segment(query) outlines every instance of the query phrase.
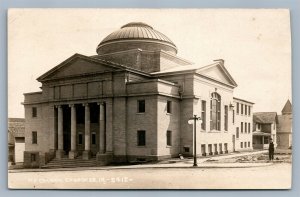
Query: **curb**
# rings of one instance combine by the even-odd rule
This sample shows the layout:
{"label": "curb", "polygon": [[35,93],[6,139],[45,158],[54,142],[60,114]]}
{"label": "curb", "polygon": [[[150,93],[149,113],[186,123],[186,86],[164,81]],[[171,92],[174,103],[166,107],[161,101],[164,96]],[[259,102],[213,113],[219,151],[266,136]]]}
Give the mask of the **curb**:
{"label": "curb", "polygon": [[197,168],[201,169],[222,168],[245,168],[264,167],[269,166],[275,164],[273,163],[264,163],[264,165],[249,165],[232,166],[212,165],[200,165],[196,167],[192,166],[141,166],[133,168],[134,167],[113,167],[85,168],[69,168],[49,169],[30,169],[26,170],[22,169],[18,170],[10,170],[7,172],[12,173],[31,172],[46,172],[65,171],[78,171],[97,170],[130,170],[149,169],[175,169],[188,169]]}

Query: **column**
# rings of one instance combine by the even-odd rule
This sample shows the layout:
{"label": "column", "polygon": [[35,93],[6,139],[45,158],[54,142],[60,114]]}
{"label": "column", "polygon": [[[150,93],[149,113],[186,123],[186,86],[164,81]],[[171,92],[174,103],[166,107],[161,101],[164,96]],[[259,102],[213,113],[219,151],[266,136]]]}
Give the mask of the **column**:
{"label": "column", "polygon": [[105,135],[105,108],[104,103],[99,103],[99,133],[99,153],[101,154],[105,153],[105,147],[106,149],[105,145],[106,143],[105,140],[106,142]]}
{"label": "column", "polygon": [[90,159],[91,155],[90,146],[90,109],[88,103],[86,103],[85,105],[84,103],[85,109],[85,149],[83,153],[82,158],[87,160]]}
{"label": "column", "polygon": [[71,108],[71,151],[69,151],[69,158],[71,159],[75,159],[77,155],[76,148],[76,123],[77,125],[76,118],[76,108],[74,104],[72,104],[68,106],[72,107]]}
{"label": "column", "polygon": [[58,150],[56,152],[56,158],[60,159],[61,157],[62,159],[63,153],[63,111],[62,106],[58,106],[58,123],[57,121],[58,129]]}

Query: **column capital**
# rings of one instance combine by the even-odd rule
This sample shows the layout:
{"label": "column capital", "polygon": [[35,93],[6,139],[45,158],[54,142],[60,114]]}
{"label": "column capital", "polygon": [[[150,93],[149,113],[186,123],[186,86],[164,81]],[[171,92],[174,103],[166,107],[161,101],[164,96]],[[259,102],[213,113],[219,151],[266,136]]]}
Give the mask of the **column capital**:
{"label": "column capital", "polygon": [[61,105],[54,105],[54,108],[61,108],[63,106]]}
{"label": "column capital", "polygon": [[75,107],[75,104],[70,104],[67,106],[71,107]]}
{"label": "column capital", "polygon": [[104,105],[106,103],[103,101],[99,102],[97,102],[97,105]]}
{"label": "column capital", "polygon": [[89,106],[89,103],[83,103],[82,106],[87,107]]}

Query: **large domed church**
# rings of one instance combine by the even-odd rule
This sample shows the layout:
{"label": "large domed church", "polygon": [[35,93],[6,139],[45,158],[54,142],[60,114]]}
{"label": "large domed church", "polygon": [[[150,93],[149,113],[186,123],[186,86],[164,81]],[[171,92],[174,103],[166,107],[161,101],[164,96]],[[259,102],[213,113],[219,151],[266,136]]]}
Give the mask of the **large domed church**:
{"label": "large domed church", "polygon": [[125,25],[105,37],[98,45],[96,49],[97,55],[88,56],[80,54],[75,54],[36,79],[42,84],[40,92],[25,93],[24,105],[25,109],[25,142],[24,163],[25,167],[62,167],[70,165],[72,160],[76,161],[71,165],[80,166],[107,165],[112,163],[156,161],[181,155],[192,156],[194,152],[194,144],[193,125],[188,122],[195,115],[201,118],[196,124],[197,140],[196,138],[198,156],[212,155],[252,149],[252,111],[253,103],[245,100],[233,97],[234,89],[238,86],[226,68],[222,59],[216,60],[209,65],[197,65],[176,55],[178,50],[171,39],[151,26],[141,22],[133,22]]}

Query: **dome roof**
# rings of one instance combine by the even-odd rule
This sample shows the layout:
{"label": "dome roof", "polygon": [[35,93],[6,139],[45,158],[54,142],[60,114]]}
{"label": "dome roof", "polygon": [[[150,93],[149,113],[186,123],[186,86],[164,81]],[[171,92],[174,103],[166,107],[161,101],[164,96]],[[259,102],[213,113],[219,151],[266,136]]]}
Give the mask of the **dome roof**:
{"label": "dome roof", "polygon": [[[97,52],[101,51],[100,47],[101,48],[106,45],[114,43],[127,42],[139,42],[141,43],[150,42],[162,45],[165,45],[172,49],[169,50],[177,53],[177,49],[175,44],[165,35],[154,29],[150,25],[140,22],[132,22],[120,27],[122,28],[110,34],[101,41],[97,48]],[[142,47],[138,47],[142,49],[144,48]],[[165,46],[164,48],[161,50],[165,50]],[[157,50],[157,46],[155,49]],[[148,47],[147,50],[149,49]]]}

